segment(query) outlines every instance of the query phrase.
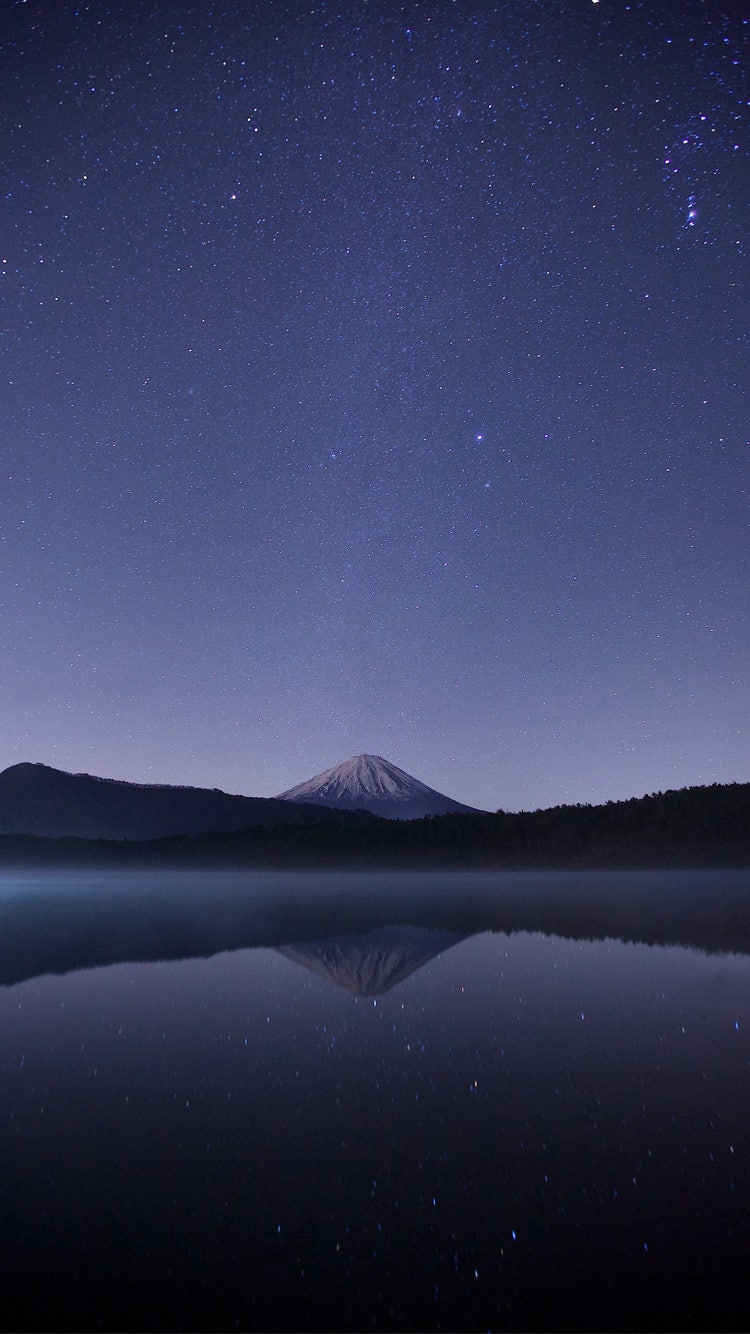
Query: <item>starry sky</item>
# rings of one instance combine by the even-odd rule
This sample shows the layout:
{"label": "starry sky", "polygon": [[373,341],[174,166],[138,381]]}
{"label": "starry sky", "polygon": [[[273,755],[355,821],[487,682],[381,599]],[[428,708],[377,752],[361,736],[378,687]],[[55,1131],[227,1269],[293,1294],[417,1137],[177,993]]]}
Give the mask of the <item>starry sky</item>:
{"label": "starry sky", "polygon": [[144,782],[183,782],[269,796],[359,752],[375,752],[462,801],[495,810],[606,800],[679,786],[749,779],[748,412],[750,24],[735,5],[708,2],[384,0],[8,0],[0,20],[2,155],[0,435],[0,767],[24,760]]}

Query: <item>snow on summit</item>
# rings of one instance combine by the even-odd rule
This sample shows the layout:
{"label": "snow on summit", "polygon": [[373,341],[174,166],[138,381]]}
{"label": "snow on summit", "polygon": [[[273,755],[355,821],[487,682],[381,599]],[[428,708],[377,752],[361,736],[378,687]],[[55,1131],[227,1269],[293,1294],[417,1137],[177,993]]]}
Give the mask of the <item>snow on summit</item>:
{"label": "snow on summit", "polygon": [[307,802],[346,810],[365,809],[375,814],[393,819],[408,819],[452,812],[468,812],[474,810],[436,791],[382,757],[375,755],[363,754],[355,756],[341,764],[325,771],[280,794],[280,799],[295,802]]}
{"label": "snow on summit", "polygon": [[380,756],[364,754],[356,756],[335,767],[321,773],[283,794],[284,799],[302,800],[303,794],[311,794],[303,799],[312,799],[313,794],[336,799],[359,798],[365,796],[398,800],[410,800],[416,791],[431,792],[429,788]]}

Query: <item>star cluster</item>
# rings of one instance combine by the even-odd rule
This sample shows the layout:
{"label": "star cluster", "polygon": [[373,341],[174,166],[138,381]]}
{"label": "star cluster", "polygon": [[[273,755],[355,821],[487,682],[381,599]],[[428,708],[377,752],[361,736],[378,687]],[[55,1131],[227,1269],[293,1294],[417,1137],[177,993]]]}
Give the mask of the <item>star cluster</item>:
{"label": "star cluster", "polygon": [[1,545],[5,765],[24,758],[131,779],[186,782],[269,795],[359,751],[379,752],[457,799],[492,808],[607,799],[671,786],[747,778],[748,172],[748,22],[692,0],[675,11],[634,3],[380,3],[29,1],[8,6],[1,43],[4,178],[0,294],[3,310]]}

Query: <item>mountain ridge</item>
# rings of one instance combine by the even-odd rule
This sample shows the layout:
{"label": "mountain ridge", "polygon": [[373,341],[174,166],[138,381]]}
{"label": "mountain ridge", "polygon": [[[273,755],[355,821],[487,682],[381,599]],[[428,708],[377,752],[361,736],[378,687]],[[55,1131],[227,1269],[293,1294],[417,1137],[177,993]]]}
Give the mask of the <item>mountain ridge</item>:
{"label": "mountain ridge", "polygon": [[184,835],[229,833],[262,825],[329,822],[337,818],[348,818],[318,805],[305,804],[290,812],[289,804],[274,798],[250,797],[186,785],[144,784],[80,773],[70,773],[41,763],[21,762],[0,772],[0,834],[55,838],[74,837],[93,839],[137,841]]}

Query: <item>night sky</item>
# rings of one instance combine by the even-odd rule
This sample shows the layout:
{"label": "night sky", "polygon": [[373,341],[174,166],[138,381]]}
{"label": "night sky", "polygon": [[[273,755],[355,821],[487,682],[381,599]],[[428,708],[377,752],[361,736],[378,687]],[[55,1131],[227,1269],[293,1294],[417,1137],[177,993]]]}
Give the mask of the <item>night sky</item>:
{"label": "night sky", "polygon": [[750,26],[737,5],[576,0],[428,1],[211,0],[6,0],[0,25],[3,172],[0,399],[0,768],[24,759],[136,781],[189,783],[269,796],[361,751],[377,752],[456,799],[495,810],[603,800],[685,785],[749,779],[748,416]]}

